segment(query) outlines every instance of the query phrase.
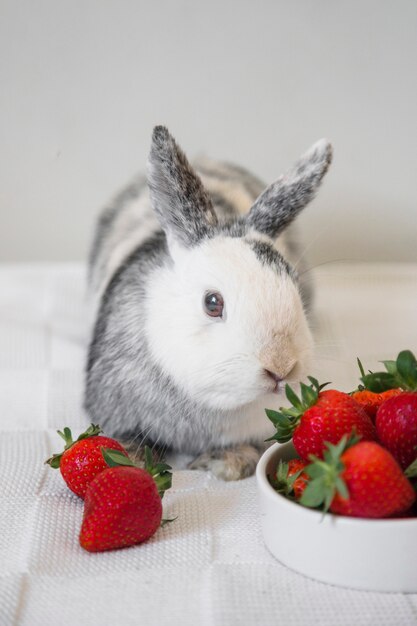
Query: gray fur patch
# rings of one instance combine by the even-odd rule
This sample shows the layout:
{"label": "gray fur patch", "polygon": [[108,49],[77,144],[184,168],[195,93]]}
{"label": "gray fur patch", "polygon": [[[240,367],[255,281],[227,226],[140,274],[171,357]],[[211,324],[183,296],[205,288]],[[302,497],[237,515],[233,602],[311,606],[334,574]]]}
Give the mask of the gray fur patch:
{"label": "gray fur patch", "polygon": [[163,229],[184,245],[194,245],[210,233],[211,228],[217,224],[217,217],[215,213],[208,193],[204,188],[200,179],[189,163],[184,154],[166,128],[161,125],[154,129],[150,154],[148,164],[148,181],[151,199]]}
{"label": "gray fur patch", "polygon": [[255,253],[257,257],[264,265],[268,265],[278,273],[281,274],[288,274],[296,283],[297,279],[297,275],[295,271],[279,252],[270,244],[266,242],[255,240],[247,240],[247,242]]}
{"label": "gray fur patch", "polygon": [[297,161],[293,168],[266,189],[255,202],[248,216],[248,224],[260,232],[275,238],[290,224],[303,208],[313,199],[324,176],[330,164],[332,156],[332,149],[330,144],[323,139],[315,144],[308,152]]}
{"label": "gray fur patch", "polygon": [[216,229],[212,231],[211,236],[226,236],[234,238],[239,238],[243,237],[247,234],[248,230],[247,224],[245,218],[236,218],[229,221],[225,221],[219,224]]}

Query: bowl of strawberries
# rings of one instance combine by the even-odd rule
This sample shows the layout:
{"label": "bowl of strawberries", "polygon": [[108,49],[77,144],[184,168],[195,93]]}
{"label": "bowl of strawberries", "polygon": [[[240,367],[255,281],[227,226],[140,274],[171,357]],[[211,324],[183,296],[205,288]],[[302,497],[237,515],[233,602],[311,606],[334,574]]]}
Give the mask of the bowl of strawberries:
{"label": "bowl of strawberries", "polygon": [[361,365],[361,384],[357,390],[349,394],[319,384],[315,378],[309,377],[310,385],[300,383],[300,398],[287,384],[286,395],[292,406],[275,411],[267,409],[266,414],[276,427],[276,434],[271,439],[277,442],[266,451],[260,460],[256,471],[260,503],[262,529],[266,546],[279,561],[298,572],[320,581],[351,588],[384,592],[417,592],[417,560],[414,555],[417,542],[417,361],[410,350],[401,351],[395,361],[384,361],[386,371],[365,373]]}

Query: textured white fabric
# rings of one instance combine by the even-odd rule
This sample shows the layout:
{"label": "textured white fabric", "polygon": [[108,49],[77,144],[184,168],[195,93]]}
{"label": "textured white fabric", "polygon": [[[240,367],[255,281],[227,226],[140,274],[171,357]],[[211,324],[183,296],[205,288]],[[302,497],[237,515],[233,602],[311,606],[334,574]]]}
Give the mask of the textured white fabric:
{"label": "textured white fabric", "polygon": [[[381,594],[345,590],[315,582],[285,568],[270,555],[263,544],[258,516],[256,485],[253,477],[237,483],[221,483],[207,473],[179,470],[174,473],[173,489],[164,498],[166,516],[179,516],[175,522],[164,527],[146,544],[124,550],[92,555],[82,550],[77,542],[84,503],[66,489],[58,471],[53,471],[42,462],[62,445],[55,429],[68,425],[76,432],[87,424],[81,408],[82,382],[87,318],[84,302],[84,270],[75,265],[0,266],[0,626],[88,626],[165,626],[232,626],[236,625],[343,626],[410,626],[417,623],[417,595]],[[349,391],[357,381],[356,356],[360,356],[368,368],[376,367],[379,360],[394,357],[399,350],[408,347],[417,351],[417,265],[388,265],[343,264],[318,268],[316,279],[316,331],[318,347],[316,374]]]}

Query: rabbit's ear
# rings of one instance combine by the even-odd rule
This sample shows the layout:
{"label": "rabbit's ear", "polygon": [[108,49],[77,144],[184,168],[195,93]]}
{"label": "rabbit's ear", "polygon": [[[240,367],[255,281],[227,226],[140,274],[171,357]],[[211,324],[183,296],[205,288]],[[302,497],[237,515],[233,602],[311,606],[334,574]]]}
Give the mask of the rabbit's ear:
{"label": "rabbit's ear", "polygon": [[295,164],[289,171],[266,189],[256,200],[247,217],[247,223],[258,231],[275,239],[291,222],[298,214],[314,197],[331,162],[332,156],[332,146],[326,139],[321,139],[312,146]]}
{"label": "rabbit's ear", "polygon": [[217,224],[217,218],[208,194],[198,176],[193,170],[184,154],[166,128],[162,126],[156,126],[153,131],[152,142],[148,163],[148,183],[150,191],[151,200],[160,222],[168,237],[185,246],[195,244],[208,234],[212,227]]}

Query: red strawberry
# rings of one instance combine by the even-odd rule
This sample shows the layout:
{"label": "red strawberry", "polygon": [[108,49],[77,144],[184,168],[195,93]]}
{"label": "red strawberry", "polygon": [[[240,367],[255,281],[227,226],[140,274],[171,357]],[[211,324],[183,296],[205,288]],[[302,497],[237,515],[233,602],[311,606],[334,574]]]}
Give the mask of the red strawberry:
{"label": "red strawberry", "polygon": [[378,439],[392,454],[404,469],[408,467],[417,457],[417,393],[405,393],[398,396],[387,400],[378,410],[376,418],[376,426]]}
{"label": "red strawberry", "polygon": [[412,486],[391,454],[376,442],[359,442],[349,446],[345,435],[337,446],[328,444],[323,460],[312,457],[312,464],[307,467],[305,471],[311,478],[301,499],[303,505],[316,507],[324,504],[324,509],[338,514],[356,517],[375,518],[391,517],[409,510],[413,504],[416,496]]}
{"label": "red strawberry", "polygon": [[387,400],[392,397],[394,397],[403,393],[402,389],[391,389],[380,393],[376,393],[366,389],[356,391],[351,396],[363,407],[366,412],[372,419],[374,422],[378,408]]}
{"label": "red strawberry", "polygon": [[375,422],[378,439],[393,455],[404,469],[417,458],[417,360],[411,351],[406,350],[399,353],[396,361],[383,361],[388,372],[379,372],[363,375],[362,379],[368,388],[374,388],[377,392],[387,386],[394,385],[404,390],[401,394],[387,400],[378,409]]}
{"label": "red strawberry", "polygon": [[111,466],[100,473],[90,482],[86,494],[83,520],[79,540],[82,547],[91,552],[96,552],[126,547],[144,542],[152,536],[161,524],[162,514],[161,498],[164,492],[171,484],[170,466],[160,463],[152,465],[150,449],[146,448],[146,469],[134,467],[131,461],[115,451],[103,450],[103,456]]}
{"label": "red strawberry", "polygon": [[325,442],[337,443],[344,434],[350,434],[354,429],[358,436],[365,440],[375,440],[375,430],[371,420],[362,407],[348,394],[335,390],[320,391],[324,385],[320,385],[316,379],[310,377],[311,387],[301,383],[301,401],[288,384],[286,387],[286,396],[293,405],[290,409],[281,408],[280,412],[267,409],[266,413],[277,429],[277,433],[269,439],[274,439],[282,443],[288,441],[292,438],[294,447],[301,458],[308,461],[310,453],[320,457],[324,454]]}
{"label": "red strawberry", "polygon": [[64,439],[66,445],[63,453],[55,454],[45,462],[54,468],[60,468],[61,473],[68,487],[77,495],[84,499],[88,485],[97,475],[108,467],[103,457],[101,450],[103,447],[119,451],[127,457],[127,452],[120,443],[111,438],[100,436],[101,428],[93,423],[87,430],[79,436],[74,443],[70,428],[64,428],[63,432],[57,431],[60,436]]}
{"label": "red strawberry", "polygon": [[86,493],[84,515],[80,535],[80,543],[83,548],[91,552],[101,551],[125,547],[143,542],[153,535],[160,525],[162,517],[162,505],[156,484],[151,476],[143,469],[132,467],[120,467],[106,468],[92,480]]}
{"label": "red strawberry", "polygon": [[307,474],[303,470],[308,464],[300,459],[293,459],[288,462],[288,477],[297,476],[292,485],[295,497],[298,501],[300,499],[307,485],[309,478]]}
{"label": "red strawberry", "polygon": [[309,478],[302,470],[309,464],[301,459],[293,459],[287,462],[280,461],[274,476],[271,480],[271,484],[278,492],[288,496],[293,493],[296,500],[299,500],[307,484]]}

